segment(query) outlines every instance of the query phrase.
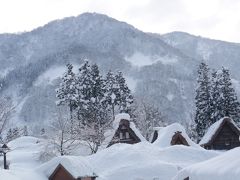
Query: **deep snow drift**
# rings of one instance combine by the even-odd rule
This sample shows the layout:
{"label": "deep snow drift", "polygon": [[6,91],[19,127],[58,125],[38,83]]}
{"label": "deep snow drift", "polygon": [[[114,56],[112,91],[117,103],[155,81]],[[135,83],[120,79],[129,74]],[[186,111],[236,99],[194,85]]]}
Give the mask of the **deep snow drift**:
{"label": "deep snow drift", "polygon": [[240,151],[240,147],[239,147],[232,150],[226,152],[216,157],[203,162],[198,163],[186,168],[179,172],[179,174],[173,179],[176,180],[182,180],[187,177],[188,177],[192,180],[203,180],[207,179],[216,180],[238,180],[240,176],[240,161],[239,157]]}
{"label": "deep snow drift", "polygon": [[68,166],[74,167],[79,166],[86,167],[84,171],[92,173],[93,170],[98,176],[97,180],[153,180],[154,178],[158,180],[171,180],[181,169],[217,156],[220,153],[205,150],[199,147],[190,147],[178,145],[165,148],[161,148],[153,144],[146,142],[142,142],[134,145],[124,144],[116,144],[106,149],[104,149],[93,155],[82,157],[84,156],[75,156],[59,157],[47,162],[42,165],[39,160],[39,155],[43,148],[46,140],[30,137],[21,137],[9,143],[12,151],[8,153],[8,159],[10,162],[10,170],[0,170],[0,179],[15,180],[47,180],[47,177],[51,172],[57,166],[58,162],[63,162]]}

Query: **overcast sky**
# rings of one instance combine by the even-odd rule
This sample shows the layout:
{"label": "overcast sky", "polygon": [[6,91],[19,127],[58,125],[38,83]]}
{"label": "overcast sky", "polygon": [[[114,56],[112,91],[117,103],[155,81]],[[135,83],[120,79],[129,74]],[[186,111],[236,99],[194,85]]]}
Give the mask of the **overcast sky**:
{"label": "overcast sky", "polygon": [[218,39],[235,42],[240,42],[240,0],[0,0],[0,33],[9,32],[15,32],[28,31],[39,26],[41,26],[52,20],[70,16],[75,16],[85,12],[95,12],[102,13],[133,25],[139,29],[148,32],[153,32],[162,34],[173,31],[184,31],[193,34]]}

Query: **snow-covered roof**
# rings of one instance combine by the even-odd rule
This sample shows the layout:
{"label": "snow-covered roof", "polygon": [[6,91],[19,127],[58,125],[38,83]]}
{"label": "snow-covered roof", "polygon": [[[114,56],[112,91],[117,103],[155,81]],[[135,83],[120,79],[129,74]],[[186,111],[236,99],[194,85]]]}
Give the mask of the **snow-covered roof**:
{"label": "snow-covered roof", "polygon": [[155,131],[159,131],[165,127],[153,127],[154,132]]}
{"label": "snow-covered roof", "polygon": [[130,128],[133,130],[136,135],[142,142],[147,140],[142,136],[141,132],[137,129],[134,123],[130,121],[131,119],[130,120],[130,115],[126,113],[121,113],[117,115],[116,115],[114,120],[113,123],[113,128],[109,130],[105,133],[105,141],[103,142],[103,146],[106,147],[107,147],[109,143],[110,143],[114,136],[119,126],[120,121],[124,119],[124,120],[128,120],[130,124]]}
{"label": "snow-covered roof", "polygon": [[189,145],[190,146],[199,147],[199,145],[198,145],[191,140],[187,134],[183,126],[178,123],[174,123],[170,125],[160,129],[158,132],[158,136],[156,140],[153,143],[153,144],[163,148],[166,147],[171,146],[172,137],[174,136],[176,132],[181,132],[181,134],[186,140]]}
{"label": "snow-covered roof", "polygon": [[81,177],[92,176],[96,176],[96,175],[93,170],[89,164],[83,157],[77,156],[60,156],[62,157],[57,157],[45,163],[38,168],[38,170],[48,177],[51,176],[51,175],[58,166],[60,164],[75,178]]}
{"label": "snow-covered roof", "polygon": [[130,120],[130,115],[126,113],[121,113],[116,115],[114,120],[113,123],[113,128],[116,129],[118,128],[120,121],[124,119],[125,120],[131,121]]}
{"label": "snow-covered roof", "polygon": [[208,143],[209,143],[209,142],[215,134],[219,128],[219,127],[223,126],[221,125],[227,121],[231,123],[238,129],[239,129],[233,120],[228,117],[225,117],[223,118],[211,125],[208,129],[206,133],[203,137],[199,143],[201,145]]}
{"label": "snow-covered roof", "polygon": [[188,177],[192,180],[201,180],[205,179],[218,180],[235,180],[239,179],[240,175],[240,160],[239,156],[240,152],[240,147],[225,152],[218,156],[202,162],[198,163],[195,164],[185,168],[178,173],[175,177],[174,180],[182,180],[187,177]]}

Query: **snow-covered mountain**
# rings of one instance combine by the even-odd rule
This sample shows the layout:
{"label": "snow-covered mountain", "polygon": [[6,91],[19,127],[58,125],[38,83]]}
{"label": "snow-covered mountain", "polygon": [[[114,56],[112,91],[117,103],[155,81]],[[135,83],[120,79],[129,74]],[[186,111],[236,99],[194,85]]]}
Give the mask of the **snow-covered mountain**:
{"label": "snow-covered mountain", "polygon": [[223,64],[228,66],[232,72],[237,84],[239,79],[237,68],[240,63],[240,48],[239,44],[210,40],[205,38],[197,37],[184,33],[175,32],[160,36],[143,32],[124,22],[120,22],[105,15],[93,13],[85,13],[79,16],[67,18],[51,22],[30,32],[26,32],[19,34],[0,34],[0,73],[4,86],[1,93],[13,96],[17,106],[15,115],[13,119],[15,123],[26,123],[33,127],[40,129],[45,126],[52,117],[55,110],[55,89],[58,82],[58,77],[63,74],[66,63],[71,62],[76,66],[82,63],[82,58],[87,58],[91,61],[97,63],[104,73],[110,69],[123,71],[131,88],[136,96],[144,97],[154,104],[160,107],[166,120],[172,122],[176,121],[183,122],[187,120],[191,117],[193,108],[194,86],[196,75],[196,67],[203,57],[214,67],[219,67]]}

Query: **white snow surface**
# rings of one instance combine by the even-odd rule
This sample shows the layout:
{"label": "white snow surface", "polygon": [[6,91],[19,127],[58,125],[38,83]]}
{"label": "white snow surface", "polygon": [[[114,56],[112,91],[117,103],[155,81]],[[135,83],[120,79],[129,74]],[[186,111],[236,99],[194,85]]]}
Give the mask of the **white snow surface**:
{"label": "white snow surface", "polygon": [[171,142],[173,135],[174,137],[175,132],[180,131],[182,135],[186,140],[190,146],[201,148],[200,146],[192,141],[187,134],[183,126],[178,123],[174,123],[170,125],[163,128],[160,128],[158,132],[158,138],[154,142],[153,144],[159,147],[163,148],[171,146]]}
{"label": "white snow surface", "polygon": [[240,160],[239,156],[240,152],[240,147],[233,149],[222,154],[214,158],[198,163],[183,169],[175,176],[174,180],[182,180],[187,177],[188,177],[192,180],[238,180],[240,176]]}
{"label": "white snow surface", "polygon": [[[216,132],[223,122],[225,118],[229,118],[227,117],[223,117],[223,118],[217,121],[209,127],[206,133],[203,137],[199,143],[201,145],[202,145],[209,142],[210,141],[212,137]],[[232,123],[237,127],[235,128],[238,128],[234,121],[230,119]]]}
{"label": "white snow surface", "polygon": [[171,180],[176,174],[179,170],[185,167],[195,163],[203,161],[218,155],[216,152],[210,151],[205,150],[201,148],[197,148],[178,145],[165,148],[160,148],[148,142],[142,142],[133,145],[127,144],[115,144],[108,148],[101,151],[94,155],[87,157],[92,164],[94,169],[99,176],[99,180],[141,180],[153,180],[154,178],[160,180]]}
{"label": "white snow surface", "polygon": [[128,144],[115,144],[108,148],[102,150],[93,155],[82,157],[84,156],[67,156],[55,158],[43,164],[41,164],[38,158],[44,144],[44,140],[32,137],[22,137],[13,141],[8,144],[12,150],[12,151],[8,153],[8,157],[10,160],[10,170],[0,170],[0,179],[11,180],[47,180],[49,176],[56,167],[60,163],[75,176],[90,174],[91,176],[93,172],[98,176],[97,180],[153,180],[154,178],[160,180],[171,180],[178,172],[180,170],[196,163],[204,161],[219,155],[220,154],[214,151],[209,151],[199,148],[177,145],[165,148],[161,148],[152,144],[147,141],[132,145]]}
{"label": "white snow surface", "polygon": [[9,149],[10,147],[10,151],[8,154],[8,159],[7,159],[10,163],[10,168],[19,170],[33,168],[31,167],[35,167],[41,164],[39,161],[40,152],[44,150],[45,142],[45,140],[33,137],[28,136],[24,136],[19,138],[18,138],[8,143]]}
{"label": "white snow surface", "polygon": [[57,167],[60,163],[68,172],[70,172],[74,178],[90,176],[95,176],[93,169],[91,167],[87,161],[84,157],[76,156],[63,156],[59,157],[56,157],[40,166],[40,167],[36,169],[36,171],[41,172],[48,178]]}
{"label": "white snow surface", "polygon": [[130,121],[130,115],[126,113],[120,113],[116,115],[114,120],[113,125],[114,128],[118,128],[120,121],[123,119]]}

